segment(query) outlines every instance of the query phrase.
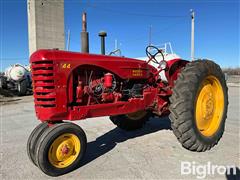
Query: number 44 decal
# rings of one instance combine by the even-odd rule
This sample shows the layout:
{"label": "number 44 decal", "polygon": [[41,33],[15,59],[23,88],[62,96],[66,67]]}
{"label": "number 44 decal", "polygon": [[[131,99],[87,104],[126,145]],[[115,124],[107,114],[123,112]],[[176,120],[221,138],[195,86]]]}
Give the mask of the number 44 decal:
{"label": "number 44 decal", "polygon": [[66,64],[62,64],[62,68],[65,69],[70,69],[71,68],[71,64],[65,63]]}

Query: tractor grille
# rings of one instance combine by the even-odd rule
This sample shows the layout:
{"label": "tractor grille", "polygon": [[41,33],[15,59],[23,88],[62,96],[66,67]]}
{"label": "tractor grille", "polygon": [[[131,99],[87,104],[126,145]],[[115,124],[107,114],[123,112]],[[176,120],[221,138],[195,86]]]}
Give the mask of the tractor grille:
{"label": "tractor grille", "polygon": [[35,106],[47,108],[56,107],[56,97],[54,79],[54,72],[53,61],[35,61],[37,62],[33,62],[31,66],[32,72],[33,86],[35,102]]}

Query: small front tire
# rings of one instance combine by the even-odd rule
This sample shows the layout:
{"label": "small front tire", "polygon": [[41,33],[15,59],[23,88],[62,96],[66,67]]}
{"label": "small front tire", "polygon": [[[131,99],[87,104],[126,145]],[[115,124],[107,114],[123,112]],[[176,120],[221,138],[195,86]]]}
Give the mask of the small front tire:
{"label": "small front tire", "polygon": [[35,155],[36,149],[36,145],[38,140],[41,135],[48,127],[47,123],[42,123],[38,125],[31,133],[28,139],[27,144],[27,153],[29,158],[33,164],[37,166],[36,161]]}
{"label": "small front tire", "polygon": [[85,153],[87,144],[86,136],[84,132],[80,127],[75,124],[71,123],[62,123],[60,124],[54,125],[48,128],[42,135],[37,145],[36,150],[36,158],[38,166],[44,173],[50,176],[57,176],[62,175],[71,171],[79,167]]}

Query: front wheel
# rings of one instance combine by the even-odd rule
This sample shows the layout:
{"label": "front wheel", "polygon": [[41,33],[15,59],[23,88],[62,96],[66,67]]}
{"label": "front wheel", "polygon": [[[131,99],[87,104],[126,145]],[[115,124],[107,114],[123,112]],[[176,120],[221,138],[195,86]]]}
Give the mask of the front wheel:
{"label": "front wheel", "polygon": [[206,60],[199,60],[187,64],[185,68],[180,73],[177,80],[175,82],[172,95],[170,99],[171,104],[170,107],[170,115],[171,125],[174,133],[182,145],[184,147],[192,151],[205,151],[210,149],[219,142],[224,132],[225,122],[227,115],[228,99],[227,88],[224,76],[220,67],[212,61]]}
{"label": "front wheel", "polygon": [[27,153],[29,158],[34,165],[37,165],[36,162],[35,154],[36,150],[36,145],[38,141],[38,140],[43,132],[48,128],[48,124],[46,123],[40,123],[31,133],[28,139],[27,144]]}
{"label": "front wheel", "polygon": [[69,172],[79,167],[85,153],[87,143],[86,136],[84,132],[80,127],[75,124],[71,123],[59,123],[61,124],[54,125],[48,128],[41,136],[37,144],[36,149],[36,161],[39,168],[46,174],[52,176],[58,176]]}

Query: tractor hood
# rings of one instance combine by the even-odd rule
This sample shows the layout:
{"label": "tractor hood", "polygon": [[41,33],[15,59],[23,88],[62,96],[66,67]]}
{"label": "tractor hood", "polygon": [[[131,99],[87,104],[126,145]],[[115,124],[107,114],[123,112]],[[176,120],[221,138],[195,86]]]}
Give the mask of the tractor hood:
{"label": "tractor hood", "polygon": [[34,63],[36,62],[40,63],[44,63],[44,61],[52,61],[56,66],[66,70],[70,71],[82,65],[87,65],[100,67],[119,76],[120,78],[125,79],[131,78],[138,79],[144,79],[148,77],[150,72],[155,72],[158,70],[144,61],[135,59],[122,57],[111,56],[91,54],[65,51],[55,50],[38,50],[31,55],[30,59],[30,63]]}

